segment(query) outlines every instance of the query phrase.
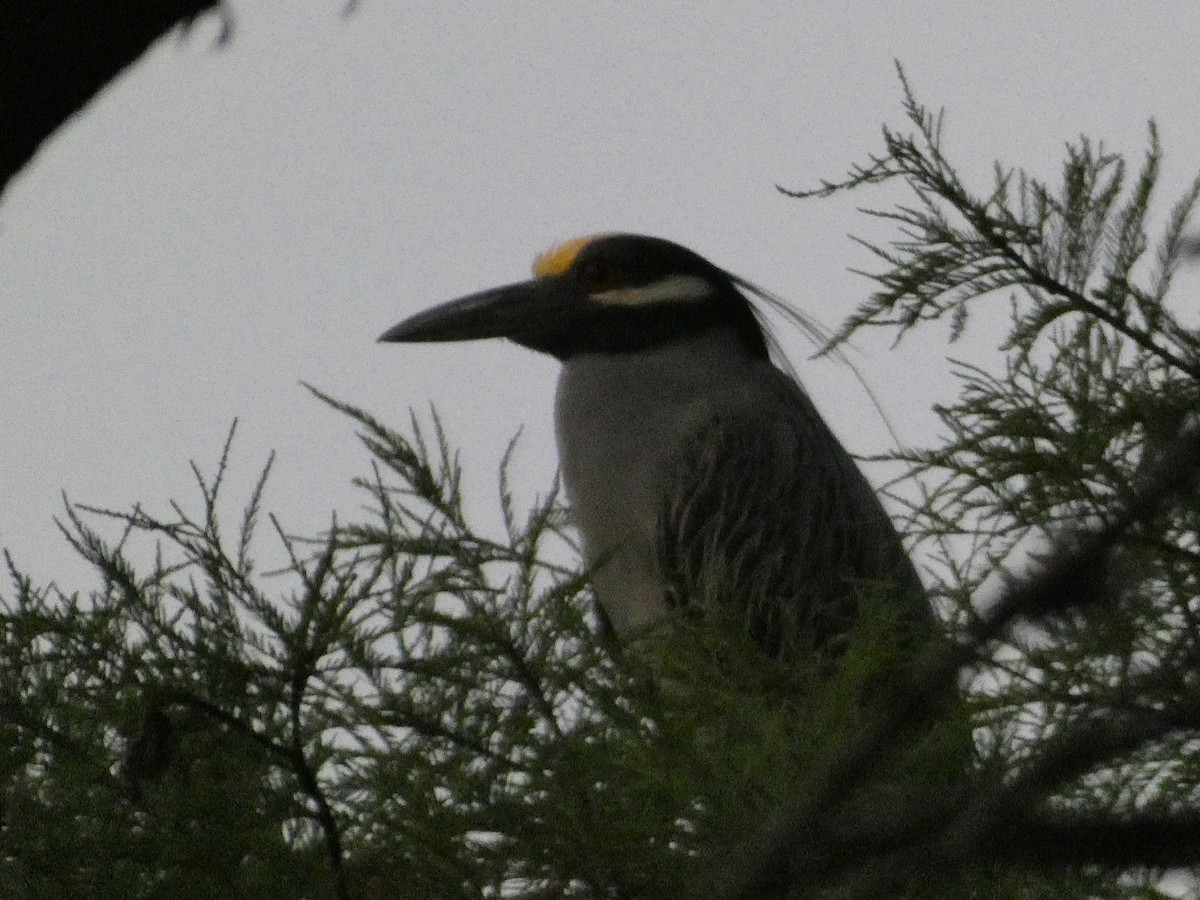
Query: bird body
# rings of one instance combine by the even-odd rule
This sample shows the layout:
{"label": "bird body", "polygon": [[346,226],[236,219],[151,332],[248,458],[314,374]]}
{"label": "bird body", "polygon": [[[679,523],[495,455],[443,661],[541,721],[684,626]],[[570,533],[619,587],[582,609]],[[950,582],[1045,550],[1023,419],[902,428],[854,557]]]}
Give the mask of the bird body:
{"label": "bird body", "polygon": [[570,242],[537,261],[534,280],[483,292],[418,314],[386,332],[381,341],[459,340],[503,336],[563,361],[556,401],[556,433],[566,493],[601,607],[618,636],[652,624],[677,606],[729,614],[769,656],[839,649],[861,613],[864,598],[901,605],[900,619],[926,633],[933,623],[918,578],[878,497],[798,384],[771,363],[765,334],[735,278],[687,249],[658,238],[612,234]]}
{"label": "bird body", "polygon": [[746,389],[754,362],[732,351],[730,335],[719,330],[624,354],[580,354],[564,363],[556,399],[556,429],[561,470],[572,519],[582,536],[585,558],[596,569],[593,578],[596,594],[617,633],[650,623],[668,611],[658,551],[658,533],[663,513],[662,499],[677,487],[686,443],[725,409],[753,402]]}

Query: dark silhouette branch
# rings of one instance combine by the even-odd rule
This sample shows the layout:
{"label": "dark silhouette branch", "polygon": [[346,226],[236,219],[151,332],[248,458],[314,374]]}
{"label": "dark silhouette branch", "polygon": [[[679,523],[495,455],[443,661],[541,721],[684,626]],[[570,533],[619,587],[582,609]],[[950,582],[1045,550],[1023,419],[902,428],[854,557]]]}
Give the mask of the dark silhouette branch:
{"label": "dark silhouette branch", "polygon": [[[137,60],[153,42],[181,22],[190,23],[203,13],[216,8],[220,0],[122,0],[118,2],[94,2],[90,0],[38,0],[29,3],[9,2],[0,13],[0,145],[0,192],[34,155],[41,144],[122,71]],[[227,20],[221,35],[228,34]]]}
{"label": "dark silhouette branch", "polygon": [[994,836],[990,851],[992,855],[1012,862],[1044,866],[1096,865],[1116,869],[1140,866],[1169,868],[1200,865],[1200,815],[1194,811],[1180,812],[1147,811],[1128,815],[1105,817],[1056,812],[1015,817],[1003,825]]}

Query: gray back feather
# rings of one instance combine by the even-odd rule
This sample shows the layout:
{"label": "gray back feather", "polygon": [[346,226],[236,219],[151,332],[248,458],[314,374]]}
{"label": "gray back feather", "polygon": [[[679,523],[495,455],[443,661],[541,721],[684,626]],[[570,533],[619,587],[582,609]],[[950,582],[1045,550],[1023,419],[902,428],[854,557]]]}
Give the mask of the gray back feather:
{"label": "gray back feather", "polygon": [[764,652],[774,657],[822,652],[837,656],[867,601],[897,604],[903,627],[918,636],[928,634],[933,623],[918,577],[879,498],[798,385],[774,367],[764,364],[756,375],[757,385],[722,402],[685,442],[658,529],[658,555],[669,605],[721,611],[732,615]]}

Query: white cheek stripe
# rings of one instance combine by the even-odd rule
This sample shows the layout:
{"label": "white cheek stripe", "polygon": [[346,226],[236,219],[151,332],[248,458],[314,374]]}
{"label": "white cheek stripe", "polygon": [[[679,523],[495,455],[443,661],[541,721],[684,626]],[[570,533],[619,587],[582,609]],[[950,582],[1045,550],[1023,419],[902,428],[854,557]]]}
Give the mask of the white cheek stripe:
{"label": "white cheek stripe", "polygon": [[688,275],[673,275],[656,282],[637,287],[615,289],[590,295],[590,299],[605,305],[624,306],[633,306],[665,302],[680,302],[699,301],[712,295],[712,288],[708,281],[701,277]]}

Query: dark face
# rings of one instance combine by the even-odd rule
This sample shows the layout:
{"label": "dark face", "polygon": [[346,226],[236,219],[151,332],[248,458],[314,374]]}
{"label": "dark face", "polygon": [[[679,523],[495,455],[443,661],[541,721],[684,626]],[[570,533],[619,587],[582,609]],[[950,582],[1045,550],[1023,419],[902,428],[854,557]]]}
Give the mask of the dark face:
{"label": "dark face", "polygon": [[385,341],[433,341],[507,337],[522,345],[565,360],[578,353],[619,353],[643,349],[713,328],[732,328],[742,339],[749,354],[767,358],[766,341],[749,304],[725,272],[684,247],[662,239],[620,233],[568,242],[537,260],[533,280],[472,295],[426,311],[400,323],[380,338]]}

